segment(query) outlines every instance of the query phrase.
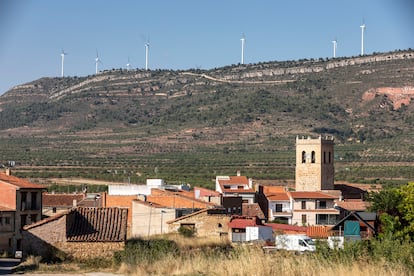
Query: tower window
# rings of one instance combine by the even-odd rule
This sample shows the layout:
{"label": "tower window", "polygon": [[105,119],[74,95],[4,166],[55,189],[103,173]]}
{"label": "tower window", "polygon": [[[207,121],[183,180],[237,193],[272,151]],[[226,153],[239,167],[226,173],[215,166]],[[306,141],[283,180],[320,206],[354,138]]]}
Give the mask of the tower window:
{"label": "tower window", "polygon": [[331,160],[331,152],[329,152],[328,159],[329,163],[333,162]]}
{"label": "tower window", "polygon": [[311,156],[311,163],[315,163],[315,151],[312,151]]}
{"label": "tower window", "polygon": [[306,152],[304,151],[302,151],[302,163],[306,163]]}
{"label": "tower window", "polygon": [[323,155],[323,163],[326,164],[326,153],[324,150]]}

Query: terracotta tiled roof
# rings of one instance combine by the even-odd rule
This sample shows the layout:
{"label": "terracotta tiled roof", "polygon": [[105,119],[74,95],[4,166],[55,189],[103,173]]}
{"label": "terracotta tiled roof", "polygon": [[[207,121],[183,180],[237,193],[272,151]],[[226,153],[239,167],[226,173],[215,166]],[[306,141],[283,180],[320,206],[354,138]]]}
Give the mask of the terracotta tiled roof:
{"label": "terracotta tiled roof", "polygon": [[258,203],[249,204],[247,203],[243,203],[242,206],[242,215],[248,217],[254,217],[256,216],[262,219],[266,218]]}
{"label": "terracotta tiled roof", "polygon": [[229,228],[235,228],[244,229],[249,226],[254,226],[263,225],[258,218],[254,217],[232,217],[229,223]]}
{"label": "terracotta tiled roof", "polygon": [[73,222],[67,232],[67,241],[98,242],[106,242],[125,241],[126,237],[127,219],[127,209],[123,208],[78,208],[70,214],[73,215]]}
{"label": "terracotta tiled roof", "polygon": [[263,186],[263,192],[266,196],[267,195],[278,193],[285,193],[286,191],[285,187],[281,186]]}
{"label": "terracotta tiled roof", "polygon": [[295,199],[335,199],[338,197],[321,192],[302,191],[293,191],[295,192],[290,192],[292,197]]}
{"label": "terracotta tiled roof", "polygon": [[275,231],[279,231],[287,233],[291,233],[295,232],[300,233],[306,233],[307,227],[294,225],[282,224],[272,223],[268,223],[265,225],[272,227],[273,230]]}
{"label": "terracotta tiled roof", "polygon": [[57,194],[43,193],[42,196],[42,202],[43,206],[64,207],[73,207],[73,202],[75,199],[77,203],[84,199],[84,194]]}
{"label": "terracotta tiled roof", "polygon": [[290,199],[287,193],[285,192],[281,193],[274,193],[266,196],[269,201],[289,201]]}
{"label": "terracotta tiled roof", "polygon": [[4,173],[0,173],[0,181],[6,183],[10,184],[18,188],[22,188],[39,189],[45,189],[45,187],[41,185],[33,183],[32,183],[24,179],[19,178],[11,175],[8,175]]}
{"label": "terracotta tiled roof", "polygon": [[185,193],[177,192],[167,191],[156,189],[152,189],[152,194],[147,196],[147,201],[155,203],[161,205],[165,207],[176,208],[209,208],[216,206],[216,204],[210,202],[206,202],[202,200],[196,199],[193,197],[188,197]]}
{"label": "terracotta tiled roof", "polygon": [[79,207],[64,212],[37,222],[33,224],[24,226],[24,230],[28,230],[48,223],[64,216],[70,217],[66,230],[66,237],[68,241],[73,242],[114,242],[125,241],[127,228],[127,208],[87,208]]}
{"label": "terracotta tiled roof", "polygon": [[200,191],[200,197],[211,196],[220,196],[220,193],[216,191],[200,187],[194,187],[194,194],[196,190]]}
{"label": "terracotta tiled roof", "polygon": [[326,238],[332,234],[331,231],[331,227],[322,226],[318,226],[314,225],[315,226],[308,226],[306,231],[306,235],[312,238]]}
{"label": "terracotta tiled roof", "polygon": [[365,211],[369,206],[370,205],[369,202],[367,202],[360,200],[355,200],[350,201],[340,201],[336,203],[337,206],[343,209],[350,211]]}
{"label": "terracotta tiled roof", "polygon": [[230,176],[229,179],[218,179],[218,182],[221,184],[241,184],[248,185],[249,183],[249,181],[246,176]]}

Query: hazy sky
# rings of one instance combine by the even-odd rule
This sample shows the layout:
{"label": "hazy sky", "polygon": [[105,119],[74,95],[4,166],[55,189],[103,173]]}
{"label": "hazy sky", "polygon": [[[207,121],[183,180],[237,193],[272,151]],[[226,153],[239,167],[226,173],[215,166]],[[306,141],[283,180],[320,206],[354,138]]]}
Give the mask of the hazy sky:
{"label": "hazy sky", "polygon": [[344,1],[326,0],[253,1],[245,0],[210,0],[206,1],[188,0],[120,0],[116,1],[60,0],[0,0],[0,95],[13,86],[40,78],[60,76],[62,47],[68,54],[65,58],[65,76],[83,76],[95,73],[95,60],[97,50],[102,63],[99,69],[125,68],[129,58],[132,68],[145,68],[145,39],[150,41],[149,69],[181,69],[198,68],[207,69],[239,63],[241,58],[241,36],[245,33],[245,63],[251,63],[309,58],[333,57],[333,40],[337,37],[337,56],[355,56],[361,53],[361,23],[366,22],[365,43],[365,53],[392,51],[396,49],[414,48],[414,0],[348,0]]}

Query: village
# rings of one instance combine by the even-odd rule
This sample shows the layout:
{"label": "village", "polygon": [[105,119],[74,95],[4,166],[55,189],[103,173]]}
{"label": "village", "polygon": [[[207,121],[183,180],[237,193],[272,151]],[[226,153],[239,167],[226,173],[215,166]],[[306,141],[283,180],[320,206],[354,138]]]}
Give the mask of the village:
{"label": "village", "polygon": [[53,259],[57,256],[70,256],[75,258],[110,257],[115,251],[123,249],[127,240],[136,237],[145,238],[172,233],[181,233],[202,238],[213,238],[234,243],[255,242],[262,242],[268,246],[274,246],[277,235],[301,235],[316,240],[327,240],[334,237],[342,243],[352,240],[370,239],[378,233],[377,214],[367,211],[369,204],[365,199],[368,190],[351,184],[334,183],[334,137],[296,137],[296,152],[295,185],[290,187],[276,181],[262,183],[243,175],[240,170],[229,176],[215,176],[215,190],[189,185],[170,185],[162,179],[147,179],[145,185],[126,184],[122,185],[108,185],[108,191],[104,193],[88,193],[86,189],[81,193],[68,194],[48,193],[45,187],[14,176],[10,168],[0,175],[0,253],[21,258],[30,255],[35,255]]}

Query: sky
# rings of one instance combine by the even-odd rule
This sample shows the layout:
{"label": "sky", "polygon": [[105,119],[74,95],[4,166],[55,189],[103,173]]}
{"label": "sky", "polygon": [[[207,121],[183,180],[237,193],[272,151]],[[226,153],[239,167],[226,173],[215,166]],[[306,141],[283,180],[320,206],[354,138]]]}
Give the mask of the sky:
{"label": "sky", "polygon": [[344,1],[328,0],[255,0],[198,0],[117,0],[0,0],[0,95],[15,86],[44,77],[61,77],[61,51],[65,51],[64,76],[85,76],[95,74],[95,59],[98,52],[100,61],[99,70],[126,68],[129,59],[132,68],[145,68],[145,43],[149,41],[148,69],[163,69],[184,70],[194,68],[209,69],[241,63],[241,37],[245,35],[244,64],[263,62],[333,57],[333,40],[337,40],[336,57],[356,56],[361,54],[361,25],[366,24],[364,36],[364,52],[368,54],[409,48],[414,49],[414,0],[348,0]]}

